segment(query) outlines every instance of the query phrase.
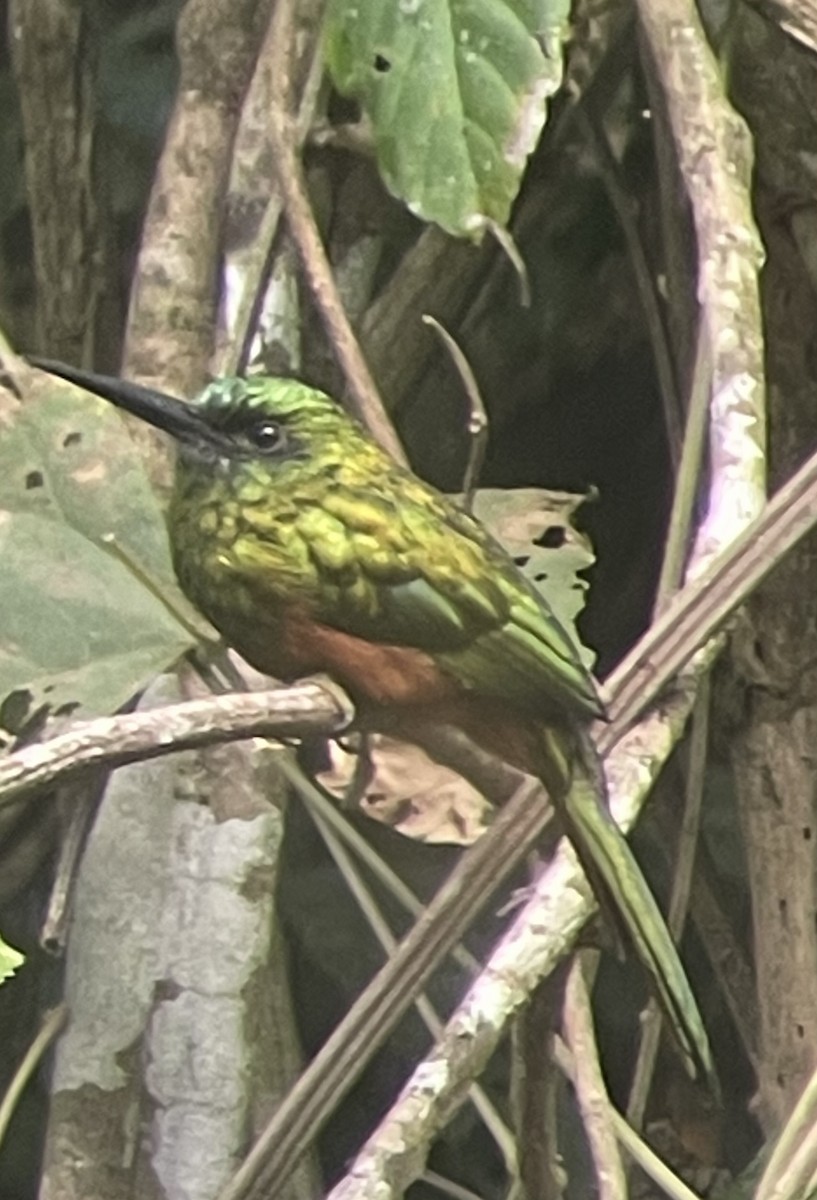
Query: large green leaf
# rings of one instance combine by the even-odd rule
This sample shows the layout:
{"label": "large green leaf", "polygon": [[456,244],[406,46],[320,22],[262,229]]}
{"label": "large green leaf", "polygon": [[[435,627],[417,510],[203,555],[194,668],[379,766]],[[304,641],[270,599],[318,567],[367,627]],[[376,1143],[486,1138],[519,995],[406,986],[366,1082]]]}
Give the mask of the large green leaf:
{"label": "large green leaf", "polygon": [[7,392],[0,392],[0,699],[16,692],[23,693],[22,715],[46,704],[51,711],[68,706],[90,714],[116,709],[150,677],[177,659],[194,641],[189,631],[111,550],[110,537],[180,612],[189,610],[173,578],[164,520],[123,421],[109,405],[72,388],[32,374],[30,396],[20,404]]}
{"label": "large green leaf", "polygon": [[413,212],[457,235],[480,236],[488,220],[506,223],[527,158],[536,145],[546,118],[546,100],[562,81],[561,36],[569,15],[569,0],[329,0],[325,29],[327,62],[338,90],[357,99],[372,125],[380,169],[386,184]]}

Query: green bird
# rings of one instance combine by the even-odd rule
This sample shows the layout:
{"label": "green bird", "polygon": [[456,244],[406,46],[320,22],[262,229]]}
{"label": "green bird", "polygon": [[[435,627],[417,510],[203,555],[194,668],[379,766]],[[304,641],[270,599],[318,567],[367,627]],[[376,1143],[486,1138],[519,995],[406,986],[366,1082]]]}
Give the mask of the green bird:
{"label": "green bird", "polygon": [[192,404],[136,385],[34,358],[34,364],[77,384],[173,436],[179,451],[168,521],[174,565],[183,591],[229,642],[257,669],[286,681],[325,671],[347,690],[363,719],[376,726],[378,715],[400,713],[455,725],[506,760],[542,778],[593,885],[612,906],[647,971],[690,1073],[714,1077],[710,1048],[699,1011],[662,914],[632,853],[606,807],[601,773],[585,726],[603,711],[593,677],[547,603],[480,523],[453,501],[398,465],[328,395],[293,380],[264,377],[218,379]]}

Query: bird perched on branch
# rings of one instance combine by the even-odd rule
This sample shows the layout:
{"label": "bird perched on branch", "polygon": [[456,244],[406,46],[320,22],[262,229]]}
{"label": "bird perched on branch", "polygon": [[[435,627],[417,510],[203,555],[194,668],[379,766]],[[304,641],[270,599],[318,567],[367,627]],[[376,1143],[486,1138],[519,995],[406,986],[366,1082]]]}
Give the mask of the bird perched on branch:
{"label": "bird perched on branch", "polygon": [[712,1074],[712,1058],[702,1020],[663,917],[627,843],[606,810],[601,773],[585,728],[602,710],[595,684],[575,646],[547,604],[483,527],[457,504],[398,465],[326,395],[297,381],[267,377],[218,379],[192,405],[143,387],[35,359],[35,364],[87,389],[174,437],[179,452],[168,522],[175,569],[184,592],[226,638],[256,669],[285,680],[325,671],[346,689],[364,717],[403,712],[436,723],[454,724],[482,745],[542,780],[594,885],[611,903],[649,974],[690,1072]]}

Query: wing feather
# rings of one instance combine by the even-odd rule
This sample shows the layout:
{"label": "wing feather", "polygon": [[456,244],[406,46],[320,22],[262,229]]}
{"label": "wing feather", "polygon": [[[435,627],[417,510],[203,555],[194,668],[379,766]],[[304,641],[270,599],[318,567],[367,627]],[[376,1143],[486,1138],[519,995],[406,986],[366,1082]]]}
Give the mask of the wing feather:
{"label": "wing feather", "polygon": [[467,689],[497,696],[545,716],[556,705],[597,716],[601,711],[598,693],[573,639],[561,625],[546,602],[479,523],[446,498],[415,481],[410,503],[397,499],[397,489],[367,495],[358,503],[354,494],[336,492],[323,510],[304,513],[296,525],[320,571],[314,594],[315,615],[328,626],[371,641],[420,648],[434,653],[443,669]]}

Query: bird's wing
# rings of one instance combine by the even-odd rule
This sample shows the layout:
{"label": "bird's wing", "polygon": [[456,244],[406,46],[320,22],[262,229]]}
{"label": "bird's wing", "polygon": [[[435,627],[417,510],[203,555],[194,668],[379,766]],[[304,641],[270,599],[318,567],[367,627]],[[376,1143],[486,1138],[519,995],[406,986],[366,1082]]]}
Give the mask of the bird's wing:
{"label": "bird's wing", "polygon": [[343,488],[328,492],[318,506],[305,506],[294,522],[297,534],[304,542],[316,572],[316,616],[330,626],[370,641],[414,647],[434,654],[441,667],[465,687],[544,712],[553,703],[596,716],[602,711],[596,688],[574,642],[547,605],[481,525],[452,502],[416,479],[401,477],[398,487],[357,495]]}

